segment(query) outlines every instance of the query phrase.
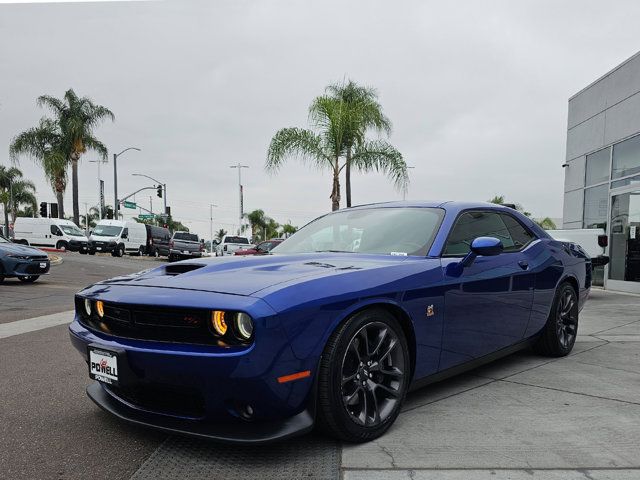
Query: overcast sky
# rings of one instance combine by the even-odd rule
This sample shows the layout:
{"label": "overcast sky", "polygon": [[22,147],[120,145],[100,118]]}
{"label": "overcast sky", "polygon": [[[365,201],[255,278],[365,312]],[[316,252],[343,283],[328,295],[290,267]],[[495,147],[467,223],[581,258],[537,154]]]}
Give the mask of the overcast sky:
{"label": "overcast sky", "polygon": [[[567,98],[639,50],[640,1],[456,1],[231,1],[0,5],[0,153],[0,163],[8,164],[8,145],[15,134],[36,124],[45,112],[36,106],[35,98],[44,93],[61,97],[68,87],[115,112],[116,122],[102,125],[95,133],[113,153],[132,145],[143,149],[125,153],[118,162],[120,196],[149,184],[131,173],[144,173],[166,182],[172,214],[193,230],[209,237],[209,203],[215,203],[214,228],[233,229],[238,217],[237,173],[228,165],[244,162],[245,212],[260,207],[281,223],[290,221],[299,226],[330,209],[330,174],[311,170],[291,160],[277,176],[265,175],[264,162],[270,138],[280,127],[307,126],[307,105],[330,83],[348,78],[377,89],[381,102],[394,127],[391,140],[413,168],[408,199],[486,200],[499,193],[539,216],[561,217],[567,107]],[[383,175],[373,173],[353,178],[353,195],[355,204],[401,199]],[[80,210],[98,203],[96,154],[85,154],[80,165]],[[18,166],[37,184],[39,201],[56,201],[52,191],[32,161],[24,157]],[[111,161],[102,168],[108,203],[113,204],[113,167]],[[65,200],[66,213],[72,212],[70,183]],[[149,206],[149,194],[136,197],[139,204]],[[151,191],[155,211],[162,202]]]}

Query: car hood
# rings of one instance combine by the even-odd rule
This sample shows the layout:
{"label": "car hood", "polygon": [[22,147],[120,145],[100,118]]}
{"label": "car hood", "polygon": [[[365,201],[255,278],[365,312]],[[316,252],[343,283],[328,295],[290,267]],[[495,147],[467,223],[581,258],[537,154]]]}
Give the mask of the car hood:
{"label": "car hood", "polygon": [[0,256],[8,254],[15,255],[42,256],[46,256],[46,253],[36,248],[19,244],[11,243],[2,243],[0,246]]}
{"label": "car hood", "polygon": [[161,267],[122,277],[118,277],[100,283],[106,285],[125,285],[145,287],[160,287],[221,293],[246,296],[253,295],[266,288],[293,281],[347,273],[351,271],[359,271],[397,265],[412,257],[381,255],[347,254],[299,254],[293,255],[240,256],[216,257],[208,259],[192,260],[168,264]]}

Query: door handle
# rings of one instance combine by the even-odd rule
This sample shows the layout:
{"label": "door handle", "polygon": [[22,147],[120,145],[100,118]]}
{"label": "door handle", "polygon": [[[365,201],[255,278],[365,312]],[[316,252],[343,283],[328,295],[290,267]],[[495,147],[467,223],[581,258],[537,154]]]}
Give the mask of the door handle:
{"label": "door handle", "polygon": [[528,269],[529,265],[527,261],[525,260],[520,260],[518,263],[519,266],[524,270]]}

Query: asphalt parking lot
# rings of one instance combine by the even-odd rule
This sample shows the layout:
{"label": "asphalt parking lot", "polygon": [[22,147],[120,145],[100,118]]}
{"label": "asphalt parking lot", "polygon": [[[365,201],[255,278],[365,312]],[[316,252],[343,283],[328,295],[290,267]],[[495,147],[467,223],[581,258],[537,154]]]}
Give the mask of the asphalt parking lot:
{"label": "asphalt parking lot", "polygon": [[65,323],[20,334],[10,328],[13,322],[51,314],[60,323],[70,320],[73,291],[101,278],[148,268],[155,260],[64,255],[64,264],[52,267],[51,275],[29,286],[6,281],[0,288],[0,332],[14,332],[0,337],[0,479],[175,479],[307,478],[363,480],[388,479],[489,479],[496,480],[545,479],[640,480],[640,297],[595,290],[580,317],[579,336],[571,356],[560,359],[543,358],[527,351],[410,394],[398,421],[382,439],[363,445],[341,445],[315,434],[267,447],[232,447],[156,433],[122,424],[95,407],[83,392],[89,381],[84,363],[70,345]]}

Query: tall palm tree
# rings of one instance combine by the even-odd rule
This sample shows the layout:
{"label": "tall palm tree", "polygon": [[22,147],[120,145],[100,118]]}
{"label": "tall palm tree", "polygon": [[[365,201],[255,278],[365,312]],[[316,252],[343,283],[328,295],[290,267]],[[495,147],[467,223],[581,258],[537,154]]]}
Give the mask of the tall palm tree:
{"label": "tall palm tree", "polygon": [[92,100],[87,97],[80,97],[70,88],[61,99],[48,95],[39,96],[37,100],[38,105],[50,109],[60,129],[67,161],[71,164],[72,176],[73,218],[75,223],[79,224],[78,175],[78,163],[82,155],[88,150],[96,151],[103,160],[107,158],[107,147],[94,136],[94,129],[105,120],[115,120],[114,114],[107,108],[101,105],[94,104]]}
{"label": "tall palm tree", "polygon": [[219,242],[223,240],[222,239],[227,233],[227,231],[221,228],[221,229],[218,230],[215,235],[215,239],[219,241]]}
{"label": "tall palm tree", "polygon": [[279,235],[278,231],[281,225],[272,218],[267,217],[266,223],[263,229],[263,240],[268,240],[268,239],[277,237]]}
{"label": "tall palm tree", "polygon": [[[349,143],[348,139],[354,130],[353,123],[354,116],[349,113],[344,101],[329,95],[316,97],[310,108],[310,120],[317,131],[297,128],[285,128],[278,131],[271,140],[267,155],[266,170],[276,172],[289,156],[294,156],[318,169],[329,169],[332,174],[331,206],[334,211],[340,208],[340,172],[345,169],[347,162],[340,160],[346,157]],[[407,167],[400,153],[394,147],[383,141],[379,140],[371,142],[355,142],[349,162],[362,171],[379,170],[390,176],[397,188],[406,188],[408,181]]]}
{"label": "tall palm tree", "polygon": [[17,213],[16,209],[23,205],[30,206],[34,211],[37,207],[37,202],[35,196],[35,185],[31,181],[23,179],[23,175],[21,171],[14,167],[7,167],[0,165],[0,203],[3,207],[4,215],[5,234],[9,236],[9,212],[11,212],[11,222],[15,223]]}
{"label": "tall palm tree", "polygon": [[257,209],[250,212],[244,214],[244,216],[248,221],[250,225],[252,231],[252,235],[259,238],[259,232],[263,232],[264,229],[267,224],[267,218],[264,211],[260,209]]}
{"label": "tall palm tree", "polygon": [[[344,137],[346,151],[345,168],[345,190],[347,207],[352,206],[351,181],[351,169],[354,167],[362,171],[366,171],[371,168],[375,168],[365,162],[354,161],[353,154],[356,146],[362,146],[365,141],[365,135],[368,130],[372,130],[390,135],[392,127],[391,121],[382,113],[382,107],[377,99],[377,93],[375,89],[361,86],[350,80],[346,84],[343,82],[330,85],[325,89],[328,94],[343,103],[344,109],[344,114],[347,118],[347,128]],[[310,110],[310,116],[314,119],[317,112],[315,101]]]}
{"label": "tall palm tree", "polygon": [[20,155],[26,155],[32,158],[43,169],[46,178],[52,187],[57,198],[59,218],[64,218],[64,195],[67,184],[67,156],[59,126],[56,122],[50,119],[43,118],[36,127],[27,130],[14,137],[10,145],[9,153],[12,161],[17,162]]}
{"label": "tall palm tree", "polygon": [[282,234],[286,237],[290,236],[298,230],[298,227],[294,226],[289,222],[281,226],[282,230]]}

